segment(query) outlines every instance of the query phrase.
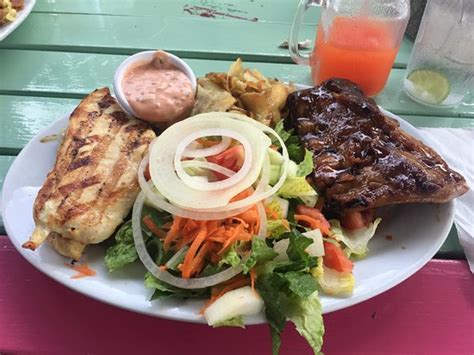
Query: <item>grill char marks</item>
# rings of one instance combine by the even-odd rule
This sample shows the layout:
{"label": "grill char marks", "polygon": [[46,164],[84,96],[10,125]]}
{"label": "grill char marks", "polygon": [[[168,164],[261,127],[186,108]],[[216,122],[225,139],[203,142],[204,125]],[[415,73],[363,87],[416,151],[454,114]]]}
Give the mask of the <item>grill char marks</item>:
{"label": "grill char marks", "polygon": [[68,127],[61,145],[58,151],[54,168],[50,172],[36,199],[34,206],[35,232],[25,246],[33,250],[47,238],[56,250],[62,254],[76,259],[80,257],[86,245],[98,243],[109,237],[128,214],[139,191],[137,176],[138,166],[155,134],[147,124],[124,113],[106,88],[96,90],[85,98],[74,111],[70,118]]}
{"label": "grill char marks", "polygon": [[463,194],[468,190],[465,180],[461,175],[451,170],[438,154],[418,140],[401,130],[397,122],[383,115],[373,100],[364,96],[359,88],[351,82],[343,79],[331,79],[319,86],[290,94],[287,101],[289,113],[287,125],[294,127],[305,147],[313,152],[315,169],[312,175],[312,179],[320,193],[326,197],[328,212],[339,214],[347,210],[363,210],[391,204],[428,202],[443,203]]}

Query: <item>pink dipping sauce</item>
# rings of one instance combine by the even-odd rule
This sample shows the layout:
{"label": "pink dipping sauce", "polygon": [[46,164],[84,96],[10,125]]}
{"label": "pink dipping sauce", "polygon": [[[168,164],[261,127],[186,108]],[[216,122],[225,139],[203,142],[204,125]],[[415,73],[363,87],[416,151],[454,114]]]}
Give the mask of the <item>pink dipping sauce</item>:
{"label": "pink dipping sauce", "polygon": [[125,74],[122,84],[127,101],[138,116],[154,125],[161,127],[166,127],[189,116],[192,110],[194,103],[194,97],[190,79],[180,70],[170,63],[167,54],[162,51],[157,51],[152,61],[148,63],[138,65],[128,70]]}

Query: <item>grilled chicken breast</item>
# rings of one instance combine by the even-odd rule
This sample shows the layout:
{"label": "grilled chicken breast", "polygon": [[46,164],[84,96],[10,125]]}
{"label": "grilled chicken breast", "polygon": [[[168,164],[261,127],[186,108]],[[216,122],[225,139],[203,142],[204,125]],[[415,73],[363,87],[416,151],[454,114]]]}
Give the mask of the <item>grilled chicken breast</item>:
{"label": "grilled chicken breast", "polygon": [[60,254],[78,260],[87,245],[99,243],[111,236],[117,227],[128,214],[139,192],[137,173],[138,167],[150,143],[155,137],[153,130],[145,123],[126,114],[111,95],[108,88],[102,88],[94,91],[83,100],[70,116],[69,124],[62,143],[58,151],[54,167],[49,173],[34,203],[34,219],[37,226],[29,240],[22,247],[34,250],[47,239]]}
{"label": "grilled chicken breast", "polygon": [[287,101],[289,112],[288,126],[293,126],[305,147],[313,152],[314,168],[312,179],[318,191],[326,200],[326,211],[340,214],[349,210],[360,211],[400,203],[444,203],[465,193],[468,189],[465,179],[458,173],[450,169],[444,160],[432,149],[400,129],[398,122],[386,117],[379,109],[373,100],[364,96],[360,88],[348,80],[340,79],[330,79],[319,86],[290,94]]}

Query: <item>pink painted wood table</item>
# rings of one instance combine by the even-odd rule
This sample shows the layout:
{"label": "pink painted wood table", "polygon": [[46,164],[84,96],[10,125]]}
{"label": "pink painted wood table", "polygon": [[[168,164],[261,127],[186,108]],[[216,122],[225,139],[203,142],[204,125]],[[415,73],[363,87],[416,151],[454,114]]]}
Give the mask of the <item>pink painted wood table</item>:
{"label": "pink painted wood table", "polygon": [[[53,281],[36,270],[18,254],[6,237],[0,237],[0,274],[2,278],[0,289],[0,352],[41,352],[63,354],[75,353],[94,354],[237,354],[268,354],[271,347],[267,325],[252,326],[245,330],[229,328],[212,329],[204,325],[164,320],[134,313],[101,303],[76,293]],[[325,315],[326,332],[324,350],[325,354],[474,354],[474,277],[469,271],[465,261],[453,261],[433,260],[416,274],[398,286],[372,299],[350,308]],[[310,348],[291,326],[283,334],[282,354],[311,354]]]}

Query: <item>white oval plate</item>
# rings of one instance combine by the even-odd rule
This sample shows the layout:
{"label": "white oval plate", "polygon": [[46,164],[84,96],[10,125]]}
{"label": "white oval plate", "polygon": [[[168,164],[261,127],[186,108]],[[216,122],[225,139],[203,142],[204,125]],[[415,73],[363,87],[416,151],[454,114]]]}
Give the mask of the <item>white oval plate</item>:
{"label": "white oval plate", "polygon": [[[183,301],[175,300],[149,301],[152,291],[143,286],[144,267],[138,263],[111,274],[107,271],[103,259],[106,247],[99,245],[87,247],[84,257],[92,268],[97,271],[97,276],[78,279],[70,279],[75,272],[64,264],[70,261],[57,254],[47,243],[34,252],[20,247],[26,241],[34,228],[32,210],[35,197],[49,170],[53,167],[59,142],[40,143],[40,139],[45,136],[60,133],[67,125],[69,117],[64,117],[46,128],[30,141],[13,162],[4,182],[3,191],[3,219],[7,233],[19,253],[38,269],[55,280],[70,288],[95,299],[134,311],[164,318],[203,323],[206,321],[198,313],[204,301],[193,300]],[[375,236],[369,244],[370,252],[366,258],[355,263],[354,273],[356,280],[356,286],[352,298],[338,298],[322,296],[323,312],[327,313],[348,307],[373,297],[397,285],[416,272],[434,256],[441,246],[448,234],[453,221],[453,202],[440,205],[429,204],[407,205],[400,205],[390,209],[390,217],[383,220]],[[404,130],[416,137],[420,137],[415,128],[400,118],[386,111],[387,115],[398,120]],[[262,314],[247,319],[246,324],[257,324],[265,321]],[[388,240],[387,235],[393,236],[393,240]]]}
{"label": "white oval plate", "polygon": [[25,0],[23,9],[18,11],[16,17],[16,18],[13,22],[0,26],[0,41],[1,41],[5,38],[17,28],[26,18],[29,15],[33,8],[36,2],[36,0]]}

